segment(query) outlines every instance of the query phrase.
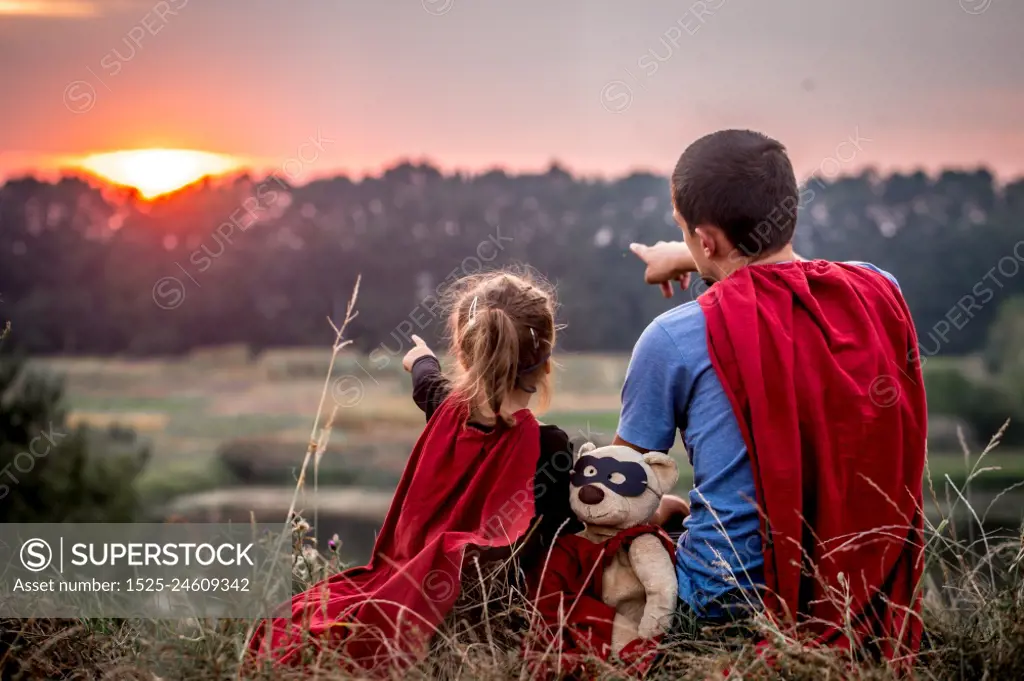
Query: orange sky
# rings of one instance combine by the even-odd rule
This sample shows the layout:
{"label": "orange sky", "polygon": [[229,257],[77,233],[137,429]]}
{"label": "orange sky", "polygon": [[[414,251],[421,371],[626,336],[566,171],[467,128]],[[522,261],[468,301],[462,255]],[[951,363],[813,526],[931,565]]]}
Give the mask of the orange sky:
{"label": "orange sky", "polygon": [[[797,0],[707,0],[697,3],[655,0],[636,5],[606,0],[524,1],[486,4],[467,0],[392,0],[362,3],[315,1],[285,4],[274,0],[120,0],[0,1],[0,59],[6,104],[0,135],[0,176],[28,168],[49,169],[85,154],[148,147],[182,148],[226,154],[265,169],[279,168],[306,148],[301,177],[374,171],[403,157],[428,157],[444,168],[480,170],[500,164],[513,169],[540,169],[556,158],[574,171],[616,175],[638,167],[667,173],[686,143],[717,128],[750,127],[777,137],[787,145],[801,175],[817,170],[851,172],[867,165],[890,169],[988,166],[1005,178],[1024,174],[1024,54],[1019,37],[1024,26],[1024,4],[1002,0],[870,0],[811,4]],[[317,134],[329,141],[313,152],[308,145]],[[849,138],[861,139],[857,153],[849,154]]]}

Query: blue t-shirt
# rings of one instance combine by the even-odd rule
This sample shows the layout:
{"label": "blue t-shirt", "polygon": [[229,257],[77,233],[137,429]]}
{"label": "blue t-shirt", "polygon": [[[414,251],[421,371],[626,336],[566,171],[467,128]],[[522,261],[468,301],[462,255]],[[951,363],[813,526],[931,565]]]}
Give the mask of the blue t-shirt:
{"label": "blue t-shirt", "polygon": [[[694,474],[694,487],[689,494],[691,510],[677,548],[677,573],[680,598],[700,616],[715,617],[723,614],[718,603],[743,594],[729,593],[763,584],[763,559],[754,480],[747,450],[729,401],[711,363],[708,351],[704,313],[694,300],[662,314],[647,327],[635,345],[624,382],[618,436],[643,449],[665,451],[673,447],[677,430],[681,434]],[[882,274],[895,284],[893,276],[867,263],[851,262]]]}

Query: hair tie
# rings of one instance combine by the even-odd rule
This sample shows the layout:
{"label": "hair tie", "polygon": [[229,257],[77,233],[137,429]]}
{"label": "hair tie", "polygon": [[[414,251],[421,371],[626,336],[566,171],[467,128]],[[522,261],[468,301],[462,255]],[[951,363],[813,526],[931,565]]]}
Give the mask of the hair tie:
{"label": "hair tie", "polygon": [[527,387],[522,384],[521,379],[522,377],[535,371],[545,364],[551,356],[549,352],[541,357],[539,361],[532,365],[518,369],[515,383],[516,387],[528,393],[537,393],[537,387]]}
{"label": "hair tie", "polygon": [[475,321],[476,314],[478,301],[478,296],[474,296],[469,309],[468,316],[467,327],[472,325]]}
{"label": "hair tie", "polygon": [[517,371],[517,375],[521,376],[529,374],[538,369],[546,363],[550,357],[550,353],[546,353],[535,364],[522,368]]}

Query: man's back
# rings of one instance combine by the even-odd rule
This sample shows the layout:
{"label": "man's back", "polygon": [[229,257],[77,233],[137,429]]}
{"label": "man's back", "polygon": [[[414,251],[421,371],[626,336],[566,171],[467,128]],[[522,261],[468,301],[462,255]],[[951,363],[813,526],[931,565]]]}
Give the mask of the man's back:
{"label": "man's back", "polygon": [[[677,567],[681,599],[699,616],[717,618],[723,615],[720,602],[758,600],[744,592],[764,582],[760,516],[756,504],[756,485],[747,448],[731,404],[709,355],[705,314],[696,301],[671,309],[652,322],[638,341],[631,360],[623,390],[623,406],[618,432],[621,438],[643,449],[666,450],[674,444],[676,430],[680,432],[694,471],[694,488],[690,493],[690,515],[678,546]],[[897,284],[892,276],[867,263],[852,263],[868,268]]]}
{"label": "man's back", "polygon": [[920,646],[919,587],[923,563],[923,473],[926,447],[927,407],[920,365],[915,361],[917,337],[906,303],[892,282],[859,266],[816,260],[743,267],[698,299],[706,318],[709,352],[747,444],[764,531],[764,606],[771,616],[794,635],[839,647],[874,650],[888,658],[904,660]]}

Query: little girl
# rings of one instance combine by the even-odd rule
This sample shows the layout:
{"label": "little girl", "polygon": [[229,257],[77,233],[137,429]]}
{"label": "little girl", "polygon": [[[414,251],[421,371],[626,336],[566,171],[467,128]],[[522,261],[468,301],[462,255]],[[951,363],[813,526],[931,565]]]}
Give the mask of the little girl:
{"label": "little girl", "polygon": [[551,355],[555,345],[554,296],[545,286],[524,276],[499,272],[468,277],[455,284],[448,327],[454,364],[451,379],[444,377],[434,353],[418,338],[402,363],[413,375],[413,398],[427,416],[427,424],[410,457],[368,565],[335,575],[293,599],[291,620],[279,619],[261,628],[250,644],[253,651],[290,664],[301,662],[303,651],[335,649],[343,659],[367,672],[417,660],[458,597],[463,569],[474,569],[466,560],[467,552],[506,556],[517,550],[519,560],[528,564],[541,558],[559,530],[571,533],[582,529],[569,508],[569,480],[573,462],[566,433],[554,426],[540,425],[530,409],[534,396],[543,408],[550,400]]}
{"label": "little girl", "polygon": [[[538,524],[532,534],[538,538],[535,547],[546,548],[567,519],[574,528],[576,519],[570,508],[568,495],[572,458],[568,435],[556,426],[537,423],[529,407],[536,395],[536,410],[544,411],[551,401],[551,355],[555,345],[554,294],[540,281],[507,272],[496,272],[464,278],[455,284],[449,330],[452,343],[450,354],[456,359],[451,378],[444,376],[435,354],[418,336],[411,336],[415,345],[404,357],[402,366],[413,375],[413,400],[425,412],[429,427],[430,418],[450,396],[468,410],[466,425],[474,431],[486,433],[502,430],[538,431],[533,497]],[[534,458],[533,447],[528,447],[530,459]]]}

